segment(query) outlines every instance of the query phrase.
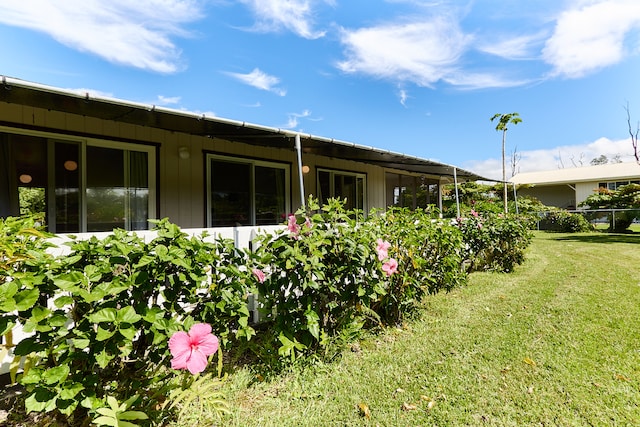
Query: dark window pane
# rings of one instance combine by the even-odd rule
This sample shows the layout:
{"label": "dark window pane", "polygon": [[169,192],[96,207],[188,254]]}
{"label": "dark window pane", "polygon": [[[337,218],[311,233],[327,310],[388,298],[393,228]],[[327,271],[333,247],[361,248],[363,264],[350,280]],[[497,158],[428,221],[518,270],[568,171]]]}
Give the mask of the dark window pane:
{"label": "dark window pane", "polygon": [[53,168],[55,176],[55,233],[71,233],[80,231],[80,194],[79,190],[80,184],[79,151],[79,144],[70,143],[56,142]]}
{"label": "dark window pane", "polygon": [[125,193],[124,154],[122,150],[100,147],[87,146],[87,161],[86,168],[87,182],[86,193],[87,215],[87,231],[109,231],[115,228],[125,228]]}
{"label": "dark window pane", "polygon": [[210,185],[211,197],[211,226],[234,226],[238,224],[243,225],[252,225],[251,210],[251,165],[242,163],[228,162],[217,160],[211,160],[210,166],[211,170],[211,181]]}
{"label": "dark window pane", "polygon": [[285,215],[286,204],[285,197],[285,170],[260,166],[255,166],[255,194],[256,216],[256,225],[274,225],[282,222]]}

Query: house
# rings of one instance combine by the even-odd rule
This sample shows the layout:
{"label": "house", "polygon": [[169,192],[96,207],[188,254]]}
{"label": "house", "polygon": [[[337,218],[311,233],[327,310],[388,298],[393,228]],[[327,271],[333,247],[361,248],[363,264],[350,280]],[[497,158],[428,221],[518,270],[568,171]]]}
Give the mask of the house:
{"label": "house", "polygon": [[614,190],[623,185],[634,183],[640,184],[640,165],[633,163],[618,163],[543,171],[517,174],[509,181],[518,185],[524,185],[518,191],[518,195],[535,197],[545,205],[568,209],[574,209],[589,196],[600,188],[606,188]]}
{"label": "house", "polygon": [[69,91],[2,76],[0,87],[0,216],[17,215],[30,209],[45,212],[49,230],[57,234],[108,231],[117,228],[139,230],[148,229],[147,219],[167,217],[182,228],[200,228],[282,224],[285,215],[301,206],[310,194],[323,201],[331,197],[346,198],[348,207],[365,210],[400,205],[415,208],[431,204],[442,206],[440,186],[458,181],[485,179],[473,173],[442,163],[357,144],[243,122]]}

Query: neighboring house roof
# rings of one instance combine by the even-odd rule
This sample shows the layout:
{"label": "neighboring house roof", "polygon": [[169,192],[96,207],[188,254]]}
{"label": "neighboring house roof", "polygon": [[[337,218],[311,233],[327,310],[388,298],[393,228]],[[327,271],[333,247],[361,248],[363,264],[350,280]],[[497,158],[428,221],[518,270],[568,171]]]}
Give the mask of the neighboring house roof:
{"label": "neighboring house roof", "polygon": [[[293,150],[297,132],[287,129],[272,128],[249,123],[176,110],[87,94],[82,95],[72,91],[37,84],[3,76],[0,88],[0,101],[43,108],[102,119],[111,120],[200,136],[224,139],[254,145]],[[469,171],[451,165],[381,149],[333,139],[300,133],[302,152],[378,165],[385,167],[432,175],[453,177],[454,171],[460,181],[486,180],[494,181]]]}
{"label": "neighboring house roof", "polygon": [[566,184],[573,184],[579,182],[583,182],[627,180],[631,180],[640,178],[640,165],[634,162],[630,163],[618,163],[570,168],[536,172],[520,173],[511,178],[510,182],[517,184],[530,184],[543,185]]}

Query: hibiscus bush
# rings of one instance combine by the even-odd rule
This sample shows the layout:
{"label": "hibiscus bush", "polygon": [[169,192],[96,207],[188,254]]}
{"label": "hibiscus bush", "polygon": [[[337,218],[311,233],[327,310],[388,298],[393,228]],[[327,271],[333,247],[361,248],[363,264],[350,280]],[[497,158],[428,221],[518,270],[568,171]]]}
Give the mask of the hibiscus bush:
{"label": "hibiscus bush", "polygon": [[[178,227],[165,220],[156,223],[157,237],[149,242],[119,229],[105,239],[72,240],[70,255],[53,258],[30,250],[5,273],[0,314],[4,333],[17,322],[30,335],[13,348],[18,362],[22,357],[25,367],[19,382],[25,387],[25,410],[60,415],[72,423],[82,424],[88,419],[101,420],[110,425],[105,413],[118,417],[113,405],[132,419],[142,420],[150,417],[157,421],[168,417],[166,400],[172,388],[181,387],[169,365],[171,336],[177,346],[172,363],[173,368],[200,372],[203,368],[203,353],[194,352],[194,359],[186,362],[187,353],[178,350],[186,332],[197,320],[211,325],[223,348],[237,340],[248,340],[255,332],[248,323],[249,315],[246,301],[250,274],[244,269],[245,255],[233,248],[233,242],[217,239],[210,243],[201,237],[188,238]],[[23,231],[14,235],[19,242],[22,238]],[[207,340],[209,351],[214,345]]]}
{"label": "hibiscus bush", "polygon": [[[484,216],[471,211],[466,219],[439,219],[433,212],[395,209],[367,214],[345,209],[343,200],[331,200],[323,207],[310,198],[306,208],[288,216],[285,227],[274,233],[257,235],[253,251],[236,250],[232,241],[203,235],[190,237],[166,220],[155,221],[156,237],[148,241],[119,229],[104,239],[72,239],[68,256],[48,256],[47,234],[39,231],[33,218],[3,220],[0,225],[0,333],[5,336],[5,350],[10,346],[12,329],[17,325],[30,335],[12,348],[15,355],[13,374],[23,364],[19,381],[25,388],[23,409],[63,417],[68,424],[130,425],[169,423],[178,403],[211,396],[212,401],[222,402],[215,388],[215,372],[204,372],[210,358],[217,357],[218,376],[222,366],[222,351],[252,352],[264,361],[280,363],[335,348],[334,344],[351,340],[366,328],[397,324],[417,309],[425,295],[449,290],[464,283],[468,271],[490,269],[509,272],[524,259],[524,251],[531,237],[527,224],[514,217]],[[261,316],[259,327],[249,323],[248,297],[256,294]]]}
{"label": "hibiscus bush", "polygon": [[288,228],[279,232],[257,236],[258,247],[253,255],[254,266],[266,276],[257,282],[264,321],[269,323],[270,332],[277,341],[275,345],[280,356],[295,358],[297,354],[308,353],[320,347],[326,347],[330,340],[345,331],[362,328],[366,323],[377,322],[376,313],[369,308],[387,291],[386,276],[382,269],[383,263],[379,260],[374,246],[375,236],[366,224],[362,212],[345,211],[343,202],[333,199],[320,209],[316,201],[309,199],[308,210],[301,210],[288,218]]}

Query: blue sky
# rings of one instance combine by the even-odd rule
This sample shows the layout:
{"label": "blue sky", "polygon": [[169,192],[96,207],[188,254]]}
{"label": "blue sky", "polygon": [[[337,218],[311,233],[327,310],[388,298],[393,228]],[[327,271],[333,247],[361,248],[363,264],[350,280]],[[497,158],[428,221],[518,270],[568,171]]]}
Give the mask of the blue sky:
{"label": "blue sky", "polygon": [[490,120],[494,114],[518,112],[524,122],[510,127],[507,136],[507,156],[515,151],[519,159],[515,168],[522,172],[586,165],[601,154],[634,162],[625,108],[628,104],[634,130],[640,117],[640,0],[471,0],[467,1],[365,0],[80,0],[3,0],[0,4],[0,36],[4,42],[0,63],[0,74],[47,85],[333,138],[454,164],[491,178],[501,177],[501,135]]}

